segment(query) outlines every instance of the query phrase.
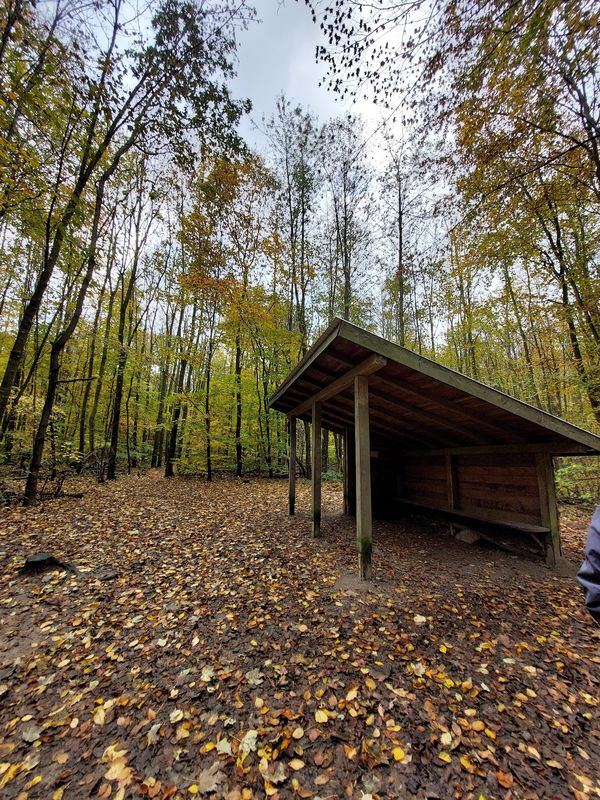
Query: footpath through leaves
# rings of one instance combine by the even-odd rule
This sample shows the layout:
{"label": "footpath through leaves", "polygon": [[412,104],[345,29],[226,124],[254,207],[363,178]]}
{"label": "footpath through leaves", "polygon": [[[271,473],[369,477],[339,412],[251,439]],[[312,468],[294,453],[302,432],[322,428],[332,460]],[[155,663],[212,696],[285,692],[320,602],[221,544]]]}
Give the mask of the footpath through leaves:
{"label": "footpath through leaves", "polygon": [[[575,580],[501,552],[454,542],[440,525],[376,524],[374,534],[374,583],[369,589],[357,583],[353,523],[339,514],[339,491],[325,486],[324,539],[311,540],[306,512],[288,519],[284,481],[165,480],[154,474],[89,488],[83,500],[65,499],[32,509],[3,510],[0,549],[4,571],[0,600],[0,795],[4,798],[231,798],[534,798],[599,798],[600,730],[599,710],[600,636],[585,612]],[[18,572],[26,555],[47,551],[79,568],[79,575],[58,570],[30,576]],[[585,524],[571,513],[566,538],[573,563],[580,559]],[[308,508],[307,487],[302,486],[298,507]]]}

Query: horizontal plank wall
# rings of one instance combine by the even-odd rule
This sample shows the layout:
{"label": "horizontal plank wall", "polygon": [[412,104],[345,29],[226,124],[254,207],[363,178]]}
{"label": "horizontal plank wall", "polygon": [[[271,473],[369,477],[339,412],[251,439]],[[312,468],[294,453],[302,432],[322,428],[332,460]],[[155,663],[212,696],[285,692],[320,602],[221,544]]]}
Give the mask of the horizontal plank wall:
{"label": "horizontal plank wall", "polygon": [[513,453],[509,454],[496,454],[492,457],[481,454],[416,456],[406,457],[397,463],[396,499],[440,510],[463,512],[492,521],[519,522],[543,526],[545,521],[540,499],[538,467],[535,453]]}
{"label": "horizontal plank wall", "polygon": [[403,458],[397,465],[398,472],[397,493],[397,498],[430,507],[448,509],[448,494],[446,474],[446,460],[444,455]]}
{"label": "horizontal plank wall", "polygon": [[536,524],[542,524],[536,457],[534,453],[497,454],[491,460],[489,456],[477,455],[462,455],[456,457],[456,467],[460,508],[477,512],[490,511],[498,520],[517,521]]}

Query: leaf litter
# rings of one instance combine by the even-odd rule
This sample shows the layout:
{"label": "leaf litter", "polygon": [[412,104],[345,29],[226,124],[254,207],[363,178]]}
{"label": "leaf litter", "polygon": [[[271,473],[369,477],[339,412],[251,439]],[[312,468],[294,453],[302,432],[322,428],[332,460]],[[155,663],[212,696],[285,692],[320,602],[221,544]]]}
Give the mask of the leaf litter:
{"label": "leaf litter", "polygon": [[[565,552],[572,565],[561,573],[502,552],[456,543],[441,525],[414,521],[375,523],[373,558],[375,580],[368,586],[356,581],[353,521],[341,515],[339,489],[324,485],[323,539],[309,537],[307,484],[300,483],[297,517],[287,517],[284,481],[163,479],[152,473],[90,488],[81,502],[66,498],[31,509],[11,508],[2,511],[0,550],[5,573],[0,592],[0,794],[20,800],[86,798],[275,798],[503,798],[600,798],[600,635],[584,610],[574,575],[585,537],[586,513],[569,508],[563,518]],[[78,576],[61,570],[27,577],[18,572],[28,554],[49,551],[79,568]],[[111,567],[116,577],[103,582],[101,570]]]}

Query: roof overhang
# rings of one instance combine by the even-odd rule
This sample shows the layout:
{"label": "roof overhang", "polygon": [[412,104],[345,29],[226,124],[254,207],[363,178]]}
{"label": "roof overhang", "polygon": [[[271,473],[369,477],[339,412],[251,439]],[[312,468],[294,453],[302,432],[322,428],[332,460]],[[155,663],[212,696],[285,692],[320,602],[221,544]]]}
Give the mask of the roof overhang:
{"label": "roof overhang", "polygon": [[600,454],[600,437],[460,373],[341,319],[336,319],[319,338],[270,399],[271,408],[301,419],[310,419],[313,400],[321,402],[323,426],[338,433],[354,427],[354,377],[358,374],[369,374],[370,429],[373,446],[401,446],[404,451],[424,451],[513,452],[517,449],[549,452],[555,455]]}

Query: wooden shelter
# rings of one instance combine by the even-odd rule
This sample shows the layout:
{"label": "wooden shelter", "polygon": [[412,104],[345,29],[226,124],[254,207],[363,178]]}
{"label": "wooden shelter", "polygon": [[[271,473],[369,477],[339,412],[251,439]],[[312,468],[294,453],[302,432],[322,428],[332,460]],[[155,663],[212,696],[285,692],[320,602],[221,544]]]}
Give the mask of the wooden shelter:
{"label": "wooden shelter", "polygon": [[537,542],[545,550],[548,561],[554,564],[561,551],[554,482],[553,455],[600,455],[600,437],[338,318],[315,343],[271,398],[269,406],[289,415],[289,514],[295,513],[296,419],[312,421],[312,535],[321,535],[321,427],[344,435],[344,512],[355,514],[361,578],[371,578],[372,510],[388,510],[393,506],[408,507],[441,514],[451,521],[491,532],[503,529]]}

